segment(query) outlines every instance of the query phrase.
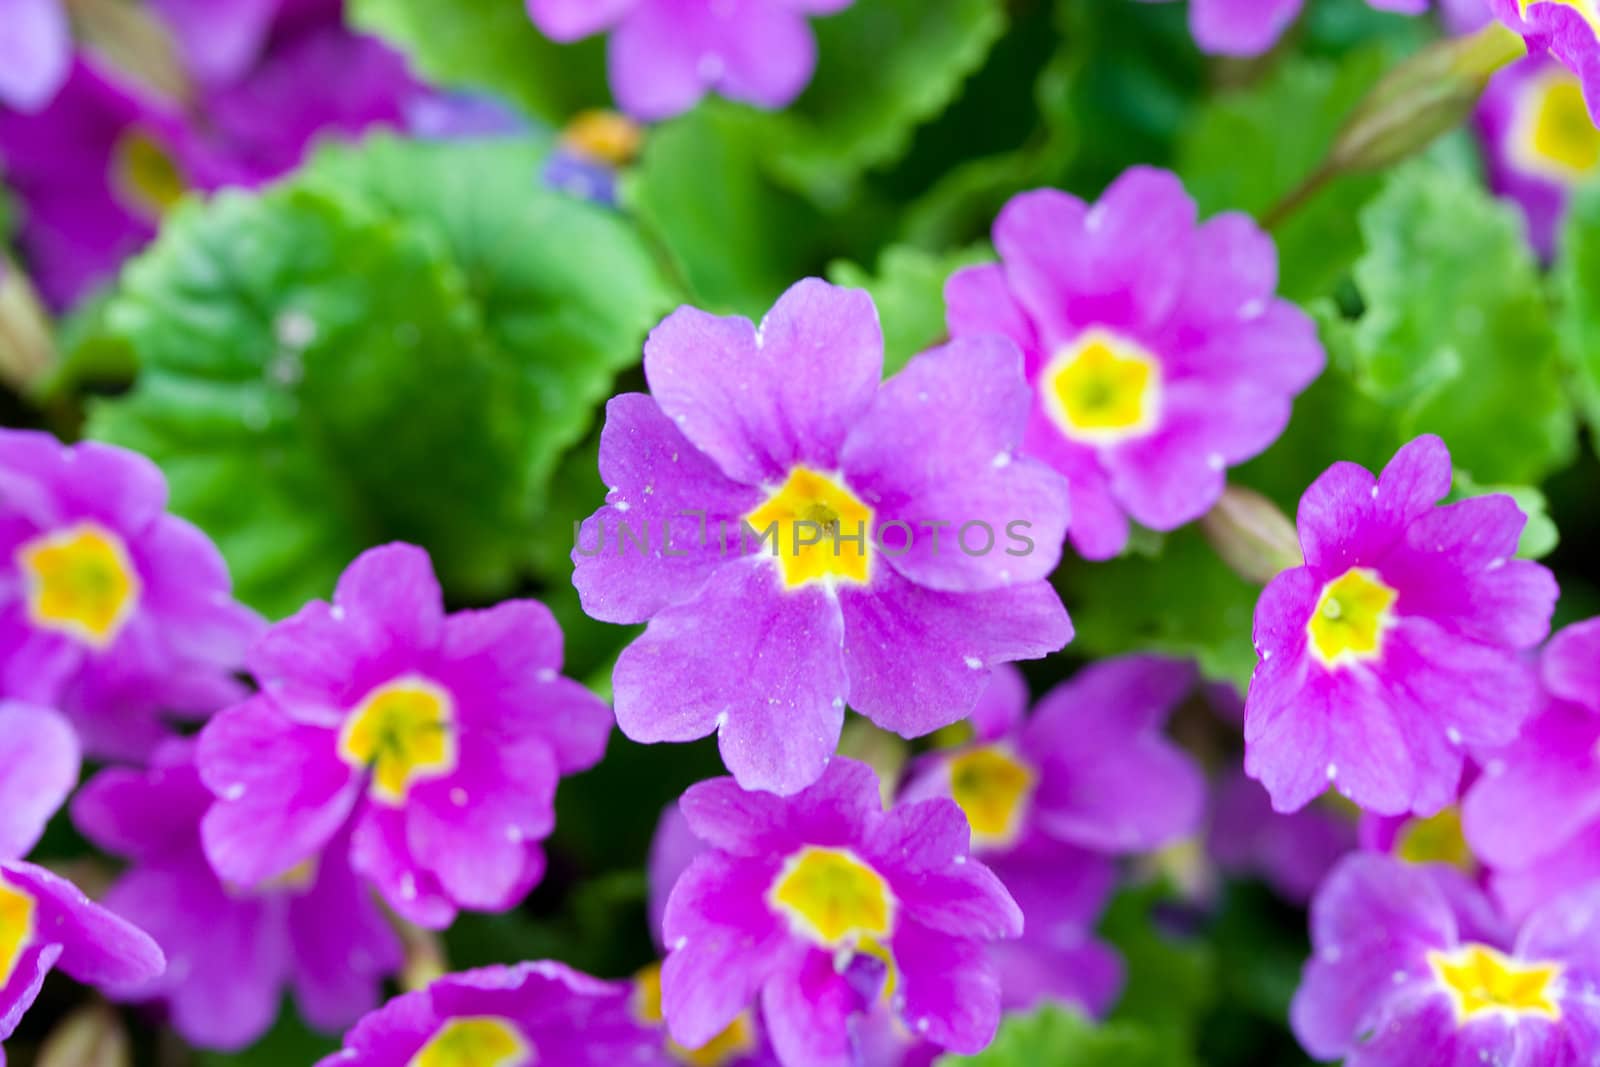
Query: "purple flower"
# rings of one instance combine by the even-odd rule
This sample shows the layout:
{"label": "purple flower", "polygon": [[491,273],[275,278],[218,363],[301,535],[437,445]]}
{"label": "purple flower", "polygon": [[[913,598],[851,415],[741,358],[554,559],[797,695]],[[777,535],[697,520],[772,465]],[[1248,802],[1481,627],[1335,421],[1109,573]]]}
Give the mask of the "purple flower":
{"label": "purple flower", "polygon": [[1196,765],[1161,733],[1169,713],[1195,685],[1195,672],[1188,663],[1140,654],[1094,664],[1041,698],[1032,716],[1024,718],[1029,694],[1018,671],[998,670],[972,719],[976,743],[924,758],[902,796],[909,801],[938,795],[955,799],[971,825],[973,854],[981,857],[1016,898],[1028,921],[1022,938],[989,946],[1007,1010],[1025,1009],[1046,997],[1078,1003],[1097,1013],[1109,1006],[1121,984],[1122,966],[1115,953],[1091,935],[1115,882],[1114,854],[1153,850],[1195,830],[1203,813],[1204,779]]}
{"label": "purple flower", "polygon": [[75,824],[93,844],[131,864],[103,898],[106,906],[153,935],[167,956],[168,968],[161,978],[117,990],[121,1000],[161,1000],[170,1005],[174,1027],[193,1045],[230,1051],[254,1043],[276,1020],[285,987],[294,989],[302,1016],[317,1028],[338,1033],[379,1004],[382,978],[399,970],[403,960],[399,940],[346,860],[347,841],[337,840],[324,853],[269,885],[247,887],[223,883],[205,861],[199,825],[212,799],[194,765],[191,741],[164,745],[147,771],[112,769],[101,772],[80,791],[71,808]]}
{"label": "purple flower", "polygon": [[1509,743],[1538,702],[1537,682],[1518,654],[1545,638],[1558,590],[1551,572],[1535,563],[1513,559],[1525,518],[1509,497],[1495,493],[1436,507],[1451,487],[1450,453],[1436,436],[1422,436],[1402,447],[1378,478],[1351,462],[1336,463],[1313,483],[1301,499],[1297,526],[1306,564],[1279,574],[1266,588],[1255,610],[1254,639],[1260,658],[1247,695],[1245,772],[1264,783],[1278,811],[1295,811],[1331,785],[1362,808],[1383,815],[1432,815],[1455,800],[1467,747]]}
{"label": "purple flower", "polygon": [[709,91],[764,108],[781,108],[795,99],[810,81],[816,62],[816,44],[806,16],[831,14],[849,7],[854,0],[527,0],[529,15],[541,32],[558,41],[571,41],[609,30],[608,56],[611,87],[621,108],[640,120],[663,120],[690,109]]}
{"label": "purple flower", "polygon": [[1514,743],[1488,758],[1485,772],[1469,793],[1463,808],[1463,825],[1474,850],[1495,870],[1491,882],[1503,907],[1518,917],[1572,889],[1600,882],[1600,620],[1588,620],[1563,629],[1551,640],[1542,657],[1542,676],[1549,699]]}
{"label": "purple flower", "polygon": [[351,825],[350,861],[401,915],[421,925],[442,929],[461,908],[496,911],[513,907],[542,876],[546,859],[538,843],[554,828],[553,799],[559,776],[589,768],[602,757],[611,725],[606,706],[578,683],[560,675],[563,635],[547,608],[535,601],[508,601],[486,610],[445,614],[440,589],[425,551],[399,543],[367,551],[343,573],[332,603],[315,600],[291,618],[271,627],[249,652],[249,667],[263,691],[218,715],[202,733],[198,761],[201,777],[218,798],[202,822],[205,852],[226,882],[252,887],[281,878],[321,853]]}
{"label": "purple flower", "polygon": [[1600,1055],[1600,887],[1552,904],[1528,919],[1514,939],[1507,936],[1486,900],[1448,868],[1417,867],[1367,853],[1344,859],[1319,892],[1311,910],[1313,954],[1290,1011],[1293,1029],[1308,1053],[1325,1060],[1343,1058],[1347,1067],[1415,1067],[1422,1064],[1514,1063],[1552,1067],[1583,1067]]}
{"label": "purple flower", "polygon": [[1137,166],[1120,176],[1093,207],[1056,189],[1037,190],[1014,197],[995,222],[994,240],[1002,262],[960,270],[946,285],[948,327],[955,338],[998,333],[1021,346],[1034,396],[1023,451],[1051,464],[1071,482],[1073,544],[1086,559],[1110,559],[1126,545],[1130,518],[1153,529],[1170,530],[1204,514],[1222,494],[1226,468],[1264,451],[1287,426],[1292,399],[1320,373],[1325,360],[1311,320],[1290,302],[1276,298],[1276,253],[1270,238],[1245,215],[1230,212],[1196,225],[1196,207],[1175,175]]}
{"label": "purple flower", "polygon": [[657,1033],[636,1023],[630,1011],[630,987],[626,984],[600,981],[554,962],[539,961],[510,967],[498,966],[445,976],[420,991],[402,995],[366,1018],[346,1036],[344,1050],[322,1060],[318,1067],[530,1067],[534,1064],[569,1067],[677,1067],[662,1048]]}
{"label": "purple flower", "polygon": [[41,292],[56,309],[66,308],[114,275],[121,262],[153,237],[161,214],[180,198],[188,182],[177,160],[177,147],[183,139],[181,118],[174,107],[107,77],[80,58],[72,63],[68,78],[47,105],[32,115],[0,109],[0,159],[8,184],[23,208],[19,243]]}
{"label": "purple flower", "polygon": [[0,701],[0,766],[7,768],[0,780],[0,1041],[10,1037],[38,994],[46,976],[56,965],[78,982],[109,988],[150,980],[165,967],[161,951],[147,935],[85,897],[74,885],[49,871],[21,860],[40,838],[47,823],[77,782],[80,755],[72,727],[51,711],[10,701]]}
{"label": "purple flower", "polygon": [[[1257,56],[1272,48],[1286,29],[1300,14],[1304,0],[1189,0],[1189,23],[1191,32],[1200,49],[1206,53],[1235,56]],[[1427,0],[1367,0],[1372,8],[1412,15],[1422,14],[1427,8]]]}
{"label": "purple flower", "polygon": [[337,3],[323,13],[292,21],[272,38],[256,63],[226,85],[207,91],[201,113],[189,123],[182,147],[182,164],[196,186],[208,190],[228,186],[255,187],[295,169],[319,137],[352,139],[376,127],[405,130],[412,101],[421,93],[401,57],[376,39],[353,34],[343,27]]}
{"label": "purple flower", "polygon": [[854,1064],[852,1024],[879,1004],[893,1011],[911,1033],[954,1052],[975,1053],[991,1041],[1000,1017],[1000,989],[985,955],[986,942],[1022,933],[1022,913],[992,871],[969,856],[968,825],[957,805],[941,798],[883,810],[877,779],[866,765],[839,757],[815,785],[791,797],[742,790],[730,777],[700,783],[687,791],[679,803],[694,832],[710,847],[680,878],[668,902],[663,930],[670,949],[662,974],[664,1012],[673,1038],[687,1047],[698,1047],[722,1031],[759,994],[766,1031],[781,1062],[792,1067],[843,1067]]}
{"label": "purple flower", "polygon": [[650,628],[621,653],[614,678],[618,724],[635,742],[687,741],[716,731],[725,763],[744,787],[791,794],[817,780],[837,744],[846,703],[893,733],[916,737],[953,722],[972,709],[994,664],[1050,654],[1071,636],[1066,611],[1046,578],[1058,560],[1067,503],[1060,477],[1039,464],[1016,458],[1028,398],[1013,346],[999,338],[964,341],[922,355],[882,385],[883,335],[868,295],[807,279],[785,294],[760,326],[682,306],[645,343],[645,373],[652,395],[627,394],[611,399],[600,444],[600,472],[612,491],[579,533],[574,580],[587,613],[606,622],[650,622]]}
{"label": "purple flower", "polygon": [[44,433],[0,430],[0,694],[64,710],[71,717],[91,755],[142,758],[168,734],[164,713],[204,716],[242,696],[244,690],[232,675],[243,665],[245,648],[261,628],[260,619],[232,599],[226,564],[211,542],[191,524],[165,512],[167,486],[159,468],[139,454],[92,442],[67,447]]}
{"label": "purple flower", "polygon": [[1491,186],[1498,195],[1512,202],[1523,212],[1532,246],[1546,260],[1554,254],[1556,239],[1570,193],[1600,170],[1600,132],[1591,121],[1577,77],[1546,57],[1527,58],[1494,75],[1475,115],[1485,147]]}
{"label": "purple flower", "polygon": [[1054,471],[1015,456],[1028,401],[1016,351],[1003,339],[966,340],[919,356],[887,383],[880,383],[884,341],[869,296],[807,279],[788,291],[760,326],[681,307],[650,334],[643,362],[652,395],[626,394],[611,399],[600,447],[600,473],[611,487],[606,506],[585,522],[577,540],[574,581],[586,612],[602,621],[651,624],[620,656],[614,675],[616,716],[624,734],[639,742],[686,741],[717,732],[724,761],[743,786],[791,794],[817,780],[839,741],[846,701],[883,728],[916,737],[960,719],[974,706],[994,664],[1046,655],[1070,639],[1070,622],[1047,577],[1057,563],[1066,514],[1064,485]]}
{"label": "purple flower", "polygon": [[8,0],[4,19],[0,21],[0,106],[27,112],[37,111],[47,106],[66,81],[71,65],[72,42],[67,15],[61,0]]}
{"label": "purple flower", "polygon": [[1600,30],[1600,12],[1590,0],[1487,0],[1495,19],[1524,37],[1530,56],[1551,55],[1578,77],[1590,116],[1600,116]]}
{"label": "purple flower", "polygon": [[619,173],[637,157],[642,138],[642,129],[623,116],[608,111],[587,111],[576,116],[563,132],[545,167],[544,180],[547,185],[581,199],[612,207],[618,204]]}

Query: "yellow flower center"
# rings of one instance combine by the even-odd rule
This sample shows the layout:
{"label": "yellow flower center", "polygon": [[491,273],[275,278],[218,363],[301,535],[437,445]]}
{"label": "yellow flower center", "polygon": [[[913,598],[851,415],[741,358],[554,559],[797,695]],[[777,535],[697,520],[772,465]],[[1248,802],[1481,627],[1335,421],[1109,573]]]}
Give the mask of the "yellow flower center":
{"label": "yellow flower center", "polygon": [[441,777],[454,769],[457,761],[453,700],[445,690],[421,677],[408,676],[375,688],[348,717],[340,733],[338,749],[342,758],[353,767],[372,767],[371,793],[375,799],[395,805],[403,803],[412,784],[419,780]]}
{"label": "yellow flower center", "polygon": [[4,988],[13,976],[23,954],[33,940],[37,906],[33,897],[10,883],[0,874],[0,988]]}
{"label": "yellow flower center", "polygon": [[869,572],[872,511],[838,480],[803,467],[793,468],[783,486],[773,493],[764,503],[744,517],[746,541],[756,540],[758,551],[773,553],[779,561],[785,585],[792,589],[823,580],[865,585]]}
{"label": "yellow flower center", "polygon": [[536,1050],[509,1020],[486,1016],[455,1018],[445,1023],[408,1063],[406,1067],[530,1067],[537,1062]]}
{"label": "yellow flower center", "polygon": [[974,846],[1004,846],[1015,840],[1036,781],[1035,771],[999,746],[983,746],[952,757],[949,766],[952,796],[968,817]]}
{"label": "yellow flower center", "polygon": [[1067,438],[1103,446],[1136,437],[1153,430],[1158,419],[1161,389],[1161,367],[1156,358],[1136,344],[1097,328],[1088,330],[1071,345],[1058,353],[1043,373],[1041,387],[1046,408]]}
{"label": "yellow flower center", "polygon": [[1523,964],[1484,944],[1470,943],[1453,952],[1429,952],[1427,958],[1435,976],[1451,997],[1458,1024],[1466,1024],[1485,1014],[1532,1015],[1558,1021],[1562,1012],[1553,998],[1551,988],[1562,969],[1560,964],[1542,962]]}
{"label": "yellow flower center", "polygon": [[847,849],[807,846],[789,856],[768,892],[769,905],[787,918],[792,930],[824,948],[854,948],[868,941],[876,943],[887,939],[892,932],[896,902],[884,878]]}
{"label": "yellow flower center", "polygon": [[1383,633],[1393,621],[1392,610],[1398,593],[1382,581],[1375,571],[1364,568],[1352,568],[1325,586],[1316,608],[1307,625],[1313,653],[1327,666],[1337,666],[1346,662],[1376,658],[1381,652]]}
{"label": "yellow flower center", "polygon": [[152,222],[158,221],[181,200],[186,191],[186,184],[178,167],[170,154],[149,134],[135,128],[122,136],[114,146],[112,160],[112,184],[126,206]]}
{"label": "yellow flower center", "polygon": [[142,586],[121,538],[95,523],[85,522],[28,541],[16,553],[27,585],[29,618],[37,627],[66,634],[99,649],[109,647],[134,611]]}
{"label": "yellow flower center", "polygon": [[560,136],[564,146],[581,155],[619,168],[630,163],[637,157],[644,134],[640,126],[619,113],[601,109],[585,110],[576,115]]}
{"label": "yellow flower center", "polygon": [[1412,863],[1441,863],[1451,865],[1470,873],[1477,869],[1476,860],[1464,836],[1459,808],[1450,807],[1429,818],[1409,820],[1401,830],[1396,841],[1395,852],[1401,858]]}
{"label": "yellow flower center", "polygon": [[1510,150],[1517,167],[1564,184],[1573,184],[1584,180],[1600,168],[1600,135],[1589,115],[1578,79],[1566,71],[1558,69],[1544,73],[1528,82],[1518,100],[1510,143]]}
{"label": "yellow flower center", "polygon": [[[696,1049],[685,1048],[669,1037],[665,1039],[666,1048],[675,1060],[690,1067],[723,1067],[732,1061],[755,1051],[757,1043],[753,1024],[748,1011],[741,1014],[721,1032],[704,1045]],[[640,970],[634,978],[633,1014],[640,1023],[658,1027],[664,1022],[659,963],[653,963]]]}

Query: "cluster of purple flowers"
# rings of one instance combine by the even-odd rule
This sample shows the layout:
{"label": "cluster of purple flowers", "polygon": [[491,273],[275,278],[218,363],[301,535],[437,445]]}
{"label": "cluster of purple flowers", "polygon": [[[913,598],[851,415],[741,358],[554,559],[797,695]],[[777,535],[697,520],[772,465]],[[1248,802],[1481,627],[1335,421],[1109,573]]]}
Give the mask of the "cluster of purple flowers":
{"label": "cluster of purple flowers", "polygon": [[[1197,759],[1167,736],[1168,718],[1202,689],[1192,663],[1144,653],[1093,662],[1034,701],[1017,664],[1061,651],[1074,629],[1052,579],[1069,543],[1088,566],[1124,552],[1135,525],[1171,532],[1214,508],[1233,468],[1270,447],[1326,361],[1311,318],[1279,296],[1273,241],[1243,214],[1204,219],[1174,174],[1135,166],[1092,204],[1048,188],[1014,197],[994,223],[995,260],[947,279],[948,338],[884,380],[884,336],[871,297],[810,278],[795,284],[759,323],[682,306],[657,325],[642,348],[646,391],[611,398],[599,446],[606,501],[579,529],[572,580],[590,617],[644,628],[615,661],[611,705],[563,673],[563,631],[533,599],[450,612],[426,551],[403,543],[372,548],[350,562],[332,595],[270,625],[234,600],[224,560],[203,533],[167,511],[164,476],[138,454],[0,430],[0,1039],[11,1036],[52,966],[122,1002],[160,1005],[194,1045],[239,1049],[267,1031],[287,990],[313,1027],[347,1035],[322,1067],[529,1067],[533,1064],[873,1067],[983,1050],[1006,1013],[1052,999],[1104,1014],[1122,986],[1122,960],[1094,932],[1124,860],[1209,833],[1215,860],[1311,903],[1313,946],[1291,1019],[1307,1052],[1362,1067],[1481,1062],[1582,1066],[1600,1058],[1600,619],[1548,635],[1559,589],[1547,568],[1515,557],[1526,517],[1505,494],[1455,500],[1445,442],[1418,436],[1378,474],[1338,462],[1307,488],[1297,513],[1301,562],[1272,578],[1255,608],[1256,669],[1247,694],[1202,694],[1243,726],[1244,757],[1212,788]],[[293,166],[314,131],[403,120],[413,84],[394,56],[328,22],[315,0],[166,0],[156,4],[206,95],[204,116],[130,86],[75,51],[58,3],[27,0],[0,32],[0,157],[28,210],[22,240],[53,300],[71,302],[134,244],[181,188],[255,183]],[[518,907],[544,876],[559,782],[601,762],[614,724],[640,744],[715,738],[729,775],[692,785],[664,814],[649,866],[658,962],[620,982],[533,960],[437,977],[381,1003],[406,966],[406,935]],[[650,120],[686,109],[706,91],[777,107],[801,92],[816,60],[807,16],[838,13],[850,0],[528,0],[534,23],[561,41],[609,30],[614,91],[627,111]],[[1572,68],[1530,59],[1483,106],[1503,188],[1528,202],[1535,238],[1547,244],[1564,190],[1600,164],[1600,143],[1569,134],[1594,77],[1594,17],[1574,0],[1495,8]],[[64,803],[79,833],[126,864],[98,904],[27,856]],[[1296,7],[1193,0],[1197,38],[1223,52],[1265,49]],[[900,774],[840,754],[847,707],[890,735],[931,739]],[[982,551],[909,535],[930,525],[1028,531],[1029,552]],[[636,128],[598,119],[568,144],[613,164],[636,149]],[[275,109],[310,71],[338,72],[319,115]],[[767,552],[729,552],[711,527],[774,531]],[[79,787],[81,754],[109,763]],[[629,526],[659,533],[633,545],[613,534]]]}

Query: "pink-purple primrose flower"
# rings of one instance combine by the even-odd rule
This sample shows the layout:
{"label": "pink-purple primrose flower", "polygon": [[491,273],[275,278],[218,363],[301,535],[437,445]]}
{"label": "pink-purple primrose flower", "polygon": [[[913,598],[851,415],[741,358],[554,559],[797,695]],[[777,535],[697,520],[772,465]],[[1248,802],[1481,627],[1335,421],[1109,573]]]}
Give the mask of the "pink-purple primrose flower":
{"label": "pink-purple primrose flower", "polygon": [[57,967],[77,981],[110,989],[154,979],[165,967],[162,952],[148,936],[102,906],[89,901],[77,887],[56,874],[21,859],[35,846],[47,823],[78,782],[80,755],[74,732],[65,720],[44,708],[0,700],[0,763],[7,771],[0,779],[0,1042],[10,1037],[37,996],[48,973]]}
{"label": "pink-purple primrose flower", "polygon": [[1338,462],[1316,480],[1301,499],[1297,528],[1306,564],[1279,574],[1265,589],[1255,610],[1254,637],[1259,659],[1245,705],[1246,772],[1266,786],[1278,811],[1296,811],[1330,786],[1364,809],[1383,815],[1434,814],[1455,800],[1467,750],[1508,744],[1539,704],[1538,681],[1521,654],[1545,638],[1558,591],[1553,575],[1538,563],[1513,559],[1526,518],[1509,497],[1497,493],[1438,506],[1452,487],[1450,454],[1438,437],[1422,436],[1402,447],[1377,478],[1356,463]]}
{"label": "pink-purple primrose flower", "polygon": [[554,962],[543,961],[510,966],[495,966],[443,977],[422,990],[402,995],[366,1018],[345,1037],[344,1049],[322,1060],[318,1067],[534,1067],[681,1067],[664,1048],[659,1033],[636,1020],[629,984],[601,981]]}
{"label": "pink-purple primrose flower", "polygon": [[288,878],[348,837],[349,861],[397,913],[425,927],[445,928],[461,908],[496,911],[515,906],[542,876],[546,860],[539,843],[554,827],[553,799],[559,777],[594,766],[604,753],[612,721],[607,706],[581,685],[561,675],[562,633],[547,608],[532,600],[507,601],[489,609],[445,614],[442,594],[425,551],[398,543],[364,552],[342,575],[332,602],[316,601],[267,631],[249,652],[248,666],[261,692],[215,716],[201,735],[197,762],[201,776],[217,798],[201,823],[205,852],[219,876],[234,885],[257,886]]}
{"label": "pink-purple primrose flower", "polygon": [[878,779],[867,765],[837,757],[815,784],[789,797],[743,790],[731,777],[702,782],[689,789],[678,803],[693,832],[709,847],[679,878],[666,905],[663,932],[669,951],[661,975],[664,1014],[673,1039],[693,1049],[721,1034],[758,996],[765,1030],[779,1059],[789,1067],[853,1067],[853,1023],[876,1011],[889,1011],[906,1033],[953,1051],[975,1053],[991,1041],[1000,1016],[1000,988],[984,950],[990,941],[1022,934],[1023,914],[994,873],[970,855],[968,822],[958,806],[944,797],[883,808]]}
{"label": "pink-purple primrose flower", "polygon": [[1483,774],[1469,792],[1462,808],[1462,826],[1474,851],[1494,870],[1490,882],[1500,903],[1512,916],[1524,916],[1562,894],[1600,881],[1600,620],[1588,620],[1563,629],[1550,641],[1540,661],[1546,697],[1539,712],[1513,744],[1488,756]]}
{"label": "pink-purple primrose flower", "polygon": [[635,118],[650,121],[669,118],[690,108],[709,92],[764,108],[781,108],[794,100],[810,81],[816,64],[816,43],[807,16],[834,14],[850,6],[854,0],[527,0],[528,12],[536,27],[555,41],[569,42],[609,30],[608,53],[609,81],[619,106]]}
{"label": "pink-purple primrose flower", "polygon": [[93,442],[67,446],[45,433],[0,430],[0,692],[9,698],[60,709],[72,720],[90,754],[102,758],[143,758],[169,733],[166,713],[202,717],[242,697],[245,691],[235,677],[249,642],[261,631],[258,617],[234,601],[225,562],[210,541],[191,524],[166,512],[167,488],[162,472],[142,455]]}
{"label": "pink-purple primrose flower", "polygon": [[1554,255],[1557,236],[1570,194],[1600,171],[1600,131],[1589,117],[1578,78],[1548,57],[1529,57],[1497,73],[1489,83],[1476,112],[1491,189],[1521,210],[1532,246],[1547,260]]}
{"label": "pink-purple primrose flower", "polygon": [[1276,251],[1270,237],[1243,213],[1225,213],[1197,225],[1195,205],[1174,174],[1142,166],[1126,170],[1092,206],[1064,192],[1045,188],[1015,196],[996,220],[993,237],[1001,262],[964,269],[950,278],[945,291],[949,330],[954,337],[1007,336],[1021,348],[1033,395],[1023,451],[1062,471],[1071,484],[1071,543],[1087,559],[1110,559],[1127,544],[1130,519],[1153,529],[1170,530],[1203,515],[1223,493],[1226,468],[1261,453],[1288,423],[1292,399],[1321,373],[1325,359],[1311,319],[1290,302],[1276,297]]}
{"label": "pink-purple primrose flower", "polygon": [[102,903],[153,936],[168,958],[164,975],[114,990],[115,999],[167,1003],[173,1026],[191,1045],[233,1051],[257,1041],[277,1018],[285,989],[293,989],[301,1017],[319,1029],[338,1033],[379,1004],[383,978],[400,971],[403,947],[368,889],[349,867],[347,832],[300,866],[267,884],[244,886],[224,882],[209,865],[202,849],[201,822],[213,799],[196,770],[192,741],[171,741],[157,751],[148,769],[110,768],[99,773],[75,797],[70,811],[75,825],[97,848],[128,861],[128,868],[107,891]]}
{"label": "pink-purple primrose flower", "polygon": [[955,799],[971,825],[972,851],[1001,879],[1028,917],[1020,939],[995,942],[989,949],[1007,1010],[1028,1008],[1046,998],[1074,1002],[1098,1013],[1109,1007],[1121,984],[1121,964],[1115,953],[1094,939],[1092,932],[1116,879],[1115,855],[1154,850],[1196,830],[1203,814],[1205,783],[1198,766],[1162,734],[1168,714],[1195,687],[1195,670],[1188,662],[1137,654],[1094,664],[1045,695],[1027,717],[1028,689],[1014,667],[998,669],[972,718],[973,744],[937,752],[919,761],[902,793],[903,802],[941,796]]}
{"label": "pink-purple primrose flower", "polygon": [[1062,647],[1072,635],[1065,609],[1046,579],[1057,563],[1067,515],[1065,482],[1046,466],[1017,455],[1030,401],[1019,354],[1005,337],[963,338],[913,359],[904,370],[882,383],[883,338],[868,295],[808,279],[788,290],[761,324],[682,307],[651,332],[643,356],[650,394],[624,394],[610,400],[598,458],[609,501],[579,530],[574,581],[587,614],[604,621],[650,625],[620,656],[614,672],[615,712],[623,733],[637,742],[686,741],[716,732],[725,764],[744,787],[792,794],[818,780],[838,744],[846,702],[881,726],[905,736],[919,736],[966,717],[996,664],[1041,656]]}
{"label": "pink-purple primrose flower", "polygon": [[1600,1060],[1600,887],[1547,904],[1513,932],[1477,890],[1448,867],[1410,865],[1372,854],[1356,854],[1341,862],[1318,893],[1311,910],[1313,954],[1290,1012],[1293,1029],[1308,1052],[1323,1060],[1343,1059],[1347,1067],[1417,1067],[1424,1064],[1523,1064],[1533,1067],[1584,1067]]}

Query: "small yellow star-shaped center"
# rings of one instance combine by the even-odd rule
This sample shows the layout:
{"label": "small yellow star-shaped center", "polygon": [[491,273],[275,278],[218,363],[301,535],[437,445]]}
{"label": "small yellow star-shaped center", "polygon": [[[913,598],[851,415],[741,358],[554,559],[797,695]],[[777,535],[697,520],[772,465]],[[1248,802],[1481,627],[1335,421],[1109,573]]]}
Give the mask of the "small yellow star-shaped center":
{"label": "small yellow star-shaped center", "polygon": [[1393,622],[1393,607],[1398,595],[1375,571],[1365,568],[1352,568],[1325,586],[1307,626],[1312,653],[1326,666],[1338,666],[1349,662],[1373,659],[1381,654],[1384,633]]}
{"label": "small yellow star-shaped center", "polygon": [[1013,842],[1021,827],[1037,778],[1035,771],[1000,745],[976,747],[952,758],[949,767],[952,797],[967,815],[975,846],[1002,846]]}
{"label": "small yellow star-shaped center", "polygon": [[1085,332],[1074,343],[1058,352],[1040,377],[1044,406],[1064,435],[1074,440],[1097,445],[1106,445],[1140,436],[1155,428],[1159,413],[1162,382],[1161,367],[1157,359],[1138,345],[1096,327]]}
{"label": "small yellow star-shaped center", "polygon": [[492,1016],[461,1017],[448,1020],[410,1060],[406,1067],[531,1067],[538,1062],[535,1049],[510,1021]]}
{"label": "small yellow star-shaped center", "polygon": [[784,484],[744,518],[746,542],[754,540],[759,551],[772,553],[778,559],[785,586],[793,590],[821,580],[864,585],[869,579],[873,510],[861,501],[839,480],[798,465],[792,470]]}
{"label": "small yellow star-shaped center", "polygon": [[16,555],[26,585],[29,619],[40,628],[66,634],[99,650],[113,644],[137,605],[142,586],[122,538],[94,522],[84,522],[38,537],[22,545]]}
{"label": "small yellow star-shaped center", "polygon": [[1553,987],[1562,970],[1561,964],[1544,962],[1525,963],[1512,959],[1485,944],[1469,943],[1452,952],[1429,952],[1428,961],[1437,979],[1451,997],[1458,1023],[1464,1025],[1488,1014],[1530,1015],[1558,1021],[1561,1011],[1553,996]]}
{"label": "small yellow star-shaped center", "polygon": [[824,948],[854,947],[864,940],[885,941],[892,933],[896,902],[886,881],[879,873],[847,849],[807,846],[789,856],[767,893],[768,903],[789,921],[792,930]]}
{"label": "small yellow star-shaped center", "polygon": [[339,735],[338,754],[351,766],[372,769],[370,792],[374,799],[393,805],[402,804],[415,781],[444,776],[455,768],[457,760],[454,705],[450,693],[426,679],[409,675],[375,688],[348,716]]}

